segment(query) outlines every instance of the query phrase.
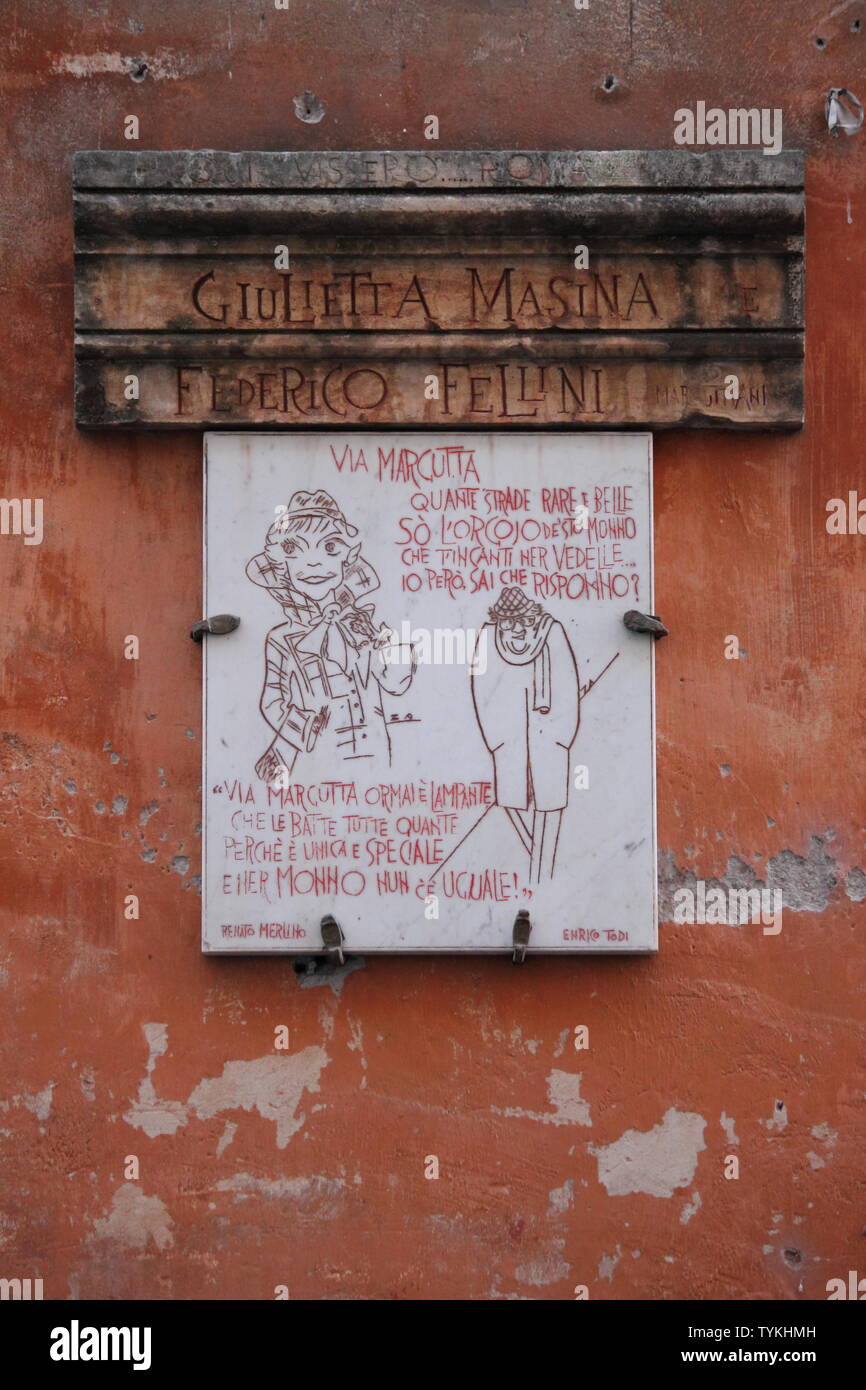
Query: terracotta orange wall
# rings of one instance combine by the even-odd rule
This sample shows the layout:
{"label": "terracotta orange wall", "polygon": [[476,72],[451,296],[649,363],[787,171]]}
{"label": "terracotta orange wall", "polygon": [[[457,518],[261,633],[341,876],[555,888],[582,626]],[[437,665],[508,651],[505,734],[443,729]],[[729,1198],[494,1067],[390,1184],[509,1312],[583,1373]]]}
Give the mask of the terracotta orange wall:
{"label": "terracotta orange wall", "polygon": [[[46,1298],[270,1298],[281,1283],[294,1298],[568,1299],[584,1283],[593,1298],[824,1298],[827,1279],[862,1265],[864,889],[864,538],[826,535],[825,501],[866,485],[863,464],[866,241],[866,133],[833,141],[824,127],[824,92],[848,83],[866,100],[866,3],[832,7],[779,0],[595,0],[581,13],[567,0],[352,0],[167,3],[31,1],[2,8],[2,495],[44,498],[44,544],[2,536],[2,987],[0,1276],[43,1277]],[[663,902],[686,874],[735,882],[744,864],[787,893],[782,931],[663,925],[657,959],[607,960],[371,959],[337,979],[300,981],[290,960],[204,960],[199,953],[201,655],[186,633],[200,613],[201,440],[195,434],[83,437],[72,417],[71,153],[80,148],[124,148],[122,117],[139,115],[142,148],[419,148],[424,115],[439,115],[442,147],[671,147],[674,109],[696,102],[783,108],[785,145],[807,151],[807,427],[798,435],[663,433],[656,441],[657,608],[673,634],[657,648],[659,835]],[[297,120],[291,98],[309,89],[326,104],[319,125]],[[291,1053],[273,1051],[275,1025],[289,1026]],[[140,636],[141,660],[123,660],[123,637]],[[122,899],[140,895],[141,920],[124,920]],[[726,635],[737,634],[744,659],[723,659]],[[143,82],[126,75],[125,58],[148,63]],[[740,1180],[723,1178],[727,1154],[740,1158]],[[139,1157],[139,1181],[124,1180],[125,1156]],[[589,1026],[590,1050],[573,1049],[578,1024]],[[439,1156],[440,1180],[423,1178],[428,1154]]]}

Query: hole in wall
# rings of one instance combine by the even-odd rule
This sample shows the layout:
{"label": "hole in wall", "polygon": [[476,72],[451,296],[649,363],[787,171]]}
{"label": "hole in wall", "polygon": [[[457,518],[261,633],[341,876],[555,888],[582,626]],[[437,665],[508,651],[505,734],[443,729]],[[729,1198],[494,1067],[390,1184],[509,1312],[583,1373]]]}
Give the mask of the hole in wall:
{"label": "hole in wall", "polygon": [[294,112],[298,119],[306,123],[318,123],[325,116],[325,105],[313,92],[305,91],[293,98]]}

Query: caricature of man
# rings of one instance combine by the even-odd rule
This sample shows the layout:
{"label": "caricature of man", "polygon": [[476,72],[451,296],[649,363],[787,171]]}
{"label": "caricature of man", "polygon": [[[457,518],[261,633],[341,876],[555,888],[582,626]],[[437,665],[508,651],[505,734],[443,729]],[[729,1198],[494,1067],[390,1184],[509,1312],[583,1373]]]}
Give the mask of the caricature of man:
{"label": "caricature of man", "polygon": [[479,637],[487,642],[487,660],[484,672],[472,666],[471,685],[477,720],[494,762],[496,804],[504,808],[530,857],[530,882],[537,883],[553,876],[562,812],[568,801],[570,749],[578,730],[580,697],[578,673],[572,650],[563,627],[517,587],[503,588]]}
{"label": "caricature of man", "polygon": [[293,770],[300,755],[323,754],[336,770],[339,762],[382,758],[387,764],[390,746],[381,704],[381,689],[398,696],[409,688],[415,669],[414,651],[399,654],[391,644],[392,635],[387,626],[373,627],[374,604],[359,604],[359,597],[374,591],[380,583],[374,570],[361,556],[361,543],[353,543],[359,529],[349,524],[333,498],[326,492],[297,491],[268,530],[264,551],[249,562],[246,572],[251,581],[268,589],[282,608],[287,620],[270,629],[265,645],[266,675],[259,708],[276,736],[255,767],[260,778],[269,782]]}

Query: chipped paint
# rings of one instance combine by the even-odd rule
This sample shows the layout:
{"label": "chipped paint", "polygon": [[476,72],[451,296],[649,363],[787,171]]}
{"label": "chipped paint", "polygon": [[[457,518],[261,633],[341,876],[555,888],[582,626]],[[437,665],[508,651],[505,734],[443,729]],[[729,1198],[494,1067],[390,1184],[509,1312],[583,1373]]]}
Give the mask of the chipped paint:
{"label": "chipped paint", "polygon": [[699,1191],[692,1194],[692,1200],[683,1205],[680,1215],[680,1223],[684,1225],[688,1223],[698,1212],[703,1204]]}
{"label": "chipped paint", "polygon": [[549,1202],[548,1215],[555,1215],[564,1213],[573,1205],[574,1197],[574,1179],[568,1179],[561,1187],[552,1189],[549,1194]]}
{"label": "chipped paint", "polygon": [[226,1062],[221,1076],[201,1081],[189,1096],[189,1106],[201,1119],[208,1119],[227,1110],[253,1110],[276,1125],[276,1143],[278,1148],[285,1148],[290,1140],[303,1126],[306,1117],[297,1113],[304,1091],[318,1092],[320,1074],[329,1061],[324,1047],[310,1046],[295,1054],[279,1054],[248,1061]]}
{"label": "chipped paint", "polygon": [[[726,874],[704,880],[707,894],[713,888],[721,889],[726,895],[729,889],[761,889],[781,892],[781,906],[787,911],[821,913],[826,910],[833,894],[843,883],[848,897],[857,902],[866,894],[866,876],[859,867],[853,867],[845,874],[836,860],[825,851],[825,844],[830,834],[811,836],[807,855],[799,855],[786,848],[769,858],[763,879],[738,855],[729,856]],[[672,851],[663,851],[659,857],[659,921],[672,923],[674,915],[674,896],[678,889],[685,888],[695,892],[698,876],[690,869],[679,869]]]}
{"label": "chipped paint", "polygon": [[547,1084],[549,1101],[556,1111],[556,1116],[554,1122],[575,1124],[592,1127],[589,1103],[581,1098],[580,1093],[582,1077],[581,1073],[570,1073],[555,1069],[549,1073]]}
{"label": "chipped paint", "polygon": [[531,1261],[518,1265],[515,1270],[515,1277],[518,1282],[539,1287],[551,1285],[569,1277],[571,1266],[563,1256],[565,1241],[560,1239],[552,1242],[549,1249]]}
{"label": "chipped paint", "polygon": [[81,80],[103,75],[122,75],[126,77],[139,73],[141,64],[146,64],[147,74],[155,80],[175,80],[196,68],[197,64],[191,64],[186,56],[166,50],[159,50],[151,54],[124,55],[117,51],[106,52],[63,54],[56,56],[51,63],[54,73],[67,74]]}
{"label": "chipped paint", "polygon": [[127,1123],[142,1130],[150,1138],[173,1133],[187,1121],[187,1108],[179,1102],[161,1099],[157,1096],[152,1079],[157,1060],[166,1053],[168,1045],[167,1025],[157,1023],[147,1023],[142,1026],[148,1046],[148,1057],[146,1065],[146,1074],[139,1087],[138,1099],[130,1107],[123,1117]]}
{"label": "chipped paint", "polygon": [[110,1210],[106,1216],[93,1222],[92,1240],[114,1242],[125,1248],[143,1250],[152,1242],[160,1253],[173,1245],[172,1220],[165,1204],[157,1195],[148,1196],[137,1183],[123,1183],[115,1192]]}
{"label": "chipped paint", "polygon": [[219,1159],[230,1145],[237,1130],[237,1125],[231,1121],[227,1121],[221,1134],[216,1146],[216,1155]]}
{"label": "chipped paint", "polygon": [[589,1103],[580,1097],[581,1073],[571,1073],[555,1069],[547,1076],[547,1092],[549,1104],[553,1107],[553,1113],[533,1111],[519,1107],[492,1107],[495,1113],[511,1118],[530,1119],[544,1124],[592,1126]]}
{"label": "chipped paint", "polygon": [[302,1211],[313,1212],[318,1219],[335,1219],[340,1213],[350,1185],[343,1180],[319,1177],[264,1178],[245,1173],[240,1173],[218,1182],[214,1187],[215,1191],[234,1194],[235,1201],[242,1201],[252,1197],[260,1197],[270,1200],[290,1200]]}
{"label": "chipped paint", "polygon": [[778,1100],[774,1103],[773,1113],[769,1119],[761,1118],[759,1122],[769,1131],[779,1133],[783,1132],[786,1128],[788,1124],[788,1115],[786,1106],[782,1101]]}
{"label": "chipped paint", "polygon": [[669,1108],[660,1123],[647,1132],[630,1129],[610,1145],[589,1148],[598,1161],[598,1178],[611,1196],[622,1196],[632,1193],[645,1193],[652,1196],[670,1198],[678,1188],[688,1185],[693,1180],[700,1152],[705,1149],[704,1132],[707,1122],[698,1114]]}

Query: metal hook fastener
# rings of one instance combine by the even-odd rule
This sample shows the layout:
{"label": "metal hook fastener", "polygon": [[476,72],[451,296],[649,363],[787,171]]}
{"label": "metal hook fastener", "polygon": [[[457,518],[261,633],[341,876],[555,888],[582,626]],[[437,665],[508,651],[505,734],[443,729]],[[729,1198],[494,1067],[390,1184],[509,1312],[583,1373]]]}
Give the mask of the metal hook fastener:
{"label": "metal hook fastener", "polygon": [[668,635],[668,630],[657,616],[644,614],[636,610],[631,610],[623,615],[623,622],[627,629],[634,632],[651,634],[657,640]]}
{"label": "metal hook fastener", "polygon": [[218,636],[225,635],[237,629],[241,621],[239,617],[229,614],[219,614],[196,623],[190,631],[190,638],[197,643],[201,643],[205,634]]}
{"label": "metal hook fastener", "polygon": [[344,934],[333,916],[329,914],[323,917],[321,921],[321,934],[322,940],[331,958],[340,966],[344,965],[345,961],[341,943],[345,938]]}
{"label": "metal hook fastener", "polygon": [[512,959],[514,963],[522,964],[525,960],[531,932],[531,923],[528,910],[523,909],[518,911],[513,928],[513,952]]}

